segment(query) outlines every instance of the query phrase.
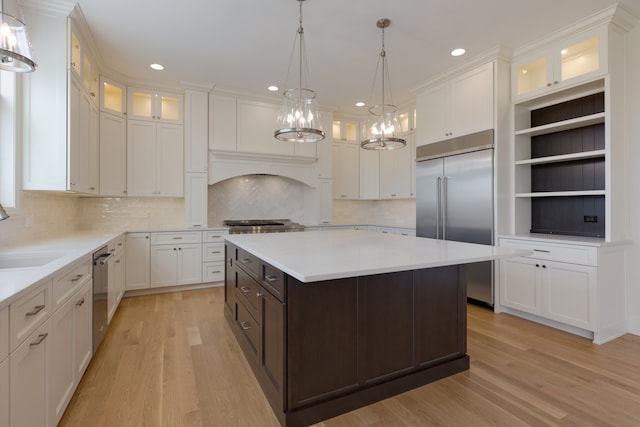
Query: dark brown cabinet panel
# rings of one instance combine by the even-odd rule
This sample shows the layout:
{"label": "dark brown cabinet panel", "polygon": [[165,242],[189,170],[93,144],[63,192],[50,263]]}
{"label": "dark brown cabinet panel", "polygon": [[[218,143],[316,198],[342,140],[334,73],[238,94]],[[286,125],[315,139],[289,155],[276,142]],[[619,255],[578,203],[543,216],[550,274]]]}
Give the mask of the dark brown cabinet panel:
{"label": "dark brown cabinet panel", "polygon": [[274,297],[266,292],[262,292],[261,301],[261,337],[260,341],[261,349],[259,353],[260,366],[266,388],[265,392],[273,405],[284,410],[283,401],[284,394],[285,350],[286,346],[285,337],[285,305]]}
{"label": "dark brown cabinet panel", "polygon": [[225,306],[235,319],[235,305],[236,301],[235,296],[235,290],[237,283],[236,271],[234,267],[234,263],[236,258],[236,250],[234,246],[225,245],[225,263],[226,261],[224,290]]}
{"label": "dark brown cabinet panel", "polygon": [[358,281],[359,353],[359,382],[363,385],[392,376],[399,375],[413,368],[413,312],[411,308],[413,304],[413,275],[411,271],[360,277]]}
{"label": "dark brown cabinet panel", "polygon": [[417,366],[425,367],[465,355],[466,351],[466,292],[464,283],[457,272],[465,267],[449,266],[414,271],[415,279],[415,356]]}
{"label": "dark brown cabinet panel", "polygon": [[342,393],[357,387],[358,383],[357,372],[357,278],[352,278],[321,282],[303,283],[288,277],[288,288],[287,326],[288,342],[288,408],[292,409]]}

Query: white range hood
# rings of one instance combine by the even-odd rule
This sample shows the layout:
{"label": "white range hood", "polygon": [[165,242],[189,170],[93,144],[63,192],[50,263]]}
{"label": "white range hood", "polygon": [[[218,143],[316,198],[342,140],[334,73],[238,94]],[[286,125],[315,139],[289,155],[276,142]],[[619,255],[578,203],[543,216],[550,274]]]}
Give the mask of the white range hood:
{"label": "white range hood", "polygon": [[314,188],[318,186],[317,160],[314,158],[263,154],[215,151],[209,151],[209,169],[208,184],[212,185],[230,178],[253,174],[283,176],[300,182]]}

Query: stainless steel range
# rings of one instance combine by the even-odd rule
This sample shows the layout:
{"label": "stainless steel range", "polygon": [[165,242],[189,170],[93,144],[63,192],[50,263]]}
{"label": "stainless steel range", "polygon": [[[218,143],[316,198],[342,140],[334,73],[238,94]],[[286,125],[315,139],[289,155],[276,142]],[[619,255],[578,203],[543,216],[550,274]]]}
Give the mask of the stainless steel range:
{"label": "stainless steel range", "polygon": [[287,219],[268,219],[264,220],[256,219],[250,220],[227,220],[223,221],[223,226],[229,227],[229,234],[266,233],[283,232],[304,231],[304,225],[299,224]]}

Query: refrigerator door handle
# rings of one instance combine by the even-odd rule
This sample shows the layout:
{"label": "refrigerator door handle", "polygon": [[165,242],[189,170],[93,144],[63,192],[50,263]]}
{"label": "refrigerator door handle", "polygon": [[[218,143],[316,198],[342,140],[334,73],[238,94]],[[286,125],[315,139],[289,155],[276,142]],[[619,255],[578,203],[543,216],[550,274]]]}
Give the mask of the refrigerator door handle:
{"label": "refrigerator door handle", "polygon": [[446,175],[442,179],[442,198],[441,202],[442,218],[442,230],[443,240],[447,239],[446,233],[447,227],[447,214],[448,216],[447,207],[448,178]]}
{"label": "refrigerator door handle", "polygon": [[442,177],[438,176],[436,180],[436,190],[437,194],[436,209],[436,239],[441,239],[440,235],[441,225],[440,227],[441,217],[441,211],[442,203],[441,205],[442,191]]}

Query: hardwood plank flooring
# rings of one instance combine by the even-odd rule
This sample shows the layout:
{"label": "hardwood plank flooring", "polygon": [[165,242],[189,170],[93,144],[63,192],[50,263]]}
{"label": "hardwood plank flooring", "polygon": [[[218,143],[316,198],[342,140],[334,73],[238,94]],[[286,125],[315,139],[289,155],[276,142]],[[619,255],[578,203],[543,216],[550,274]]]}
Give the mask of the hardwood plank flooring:
{"label": "hardwood plank flooring", "polygon": [[[495,314],[479,307],[468,306],[468,353],[472,359],[470,370],[317,424],[317,427],[393,426],[397,427],[432,426],[595,426],[640,427],[640,337],[628,334],[612,342],[598,346],[585,339],[504,314]],[[97,353],[94,357],[59,425],[64,426],[166,426],[275,427],[279,425],[224,319],[222,287],[130,298],[123,300]]]}

